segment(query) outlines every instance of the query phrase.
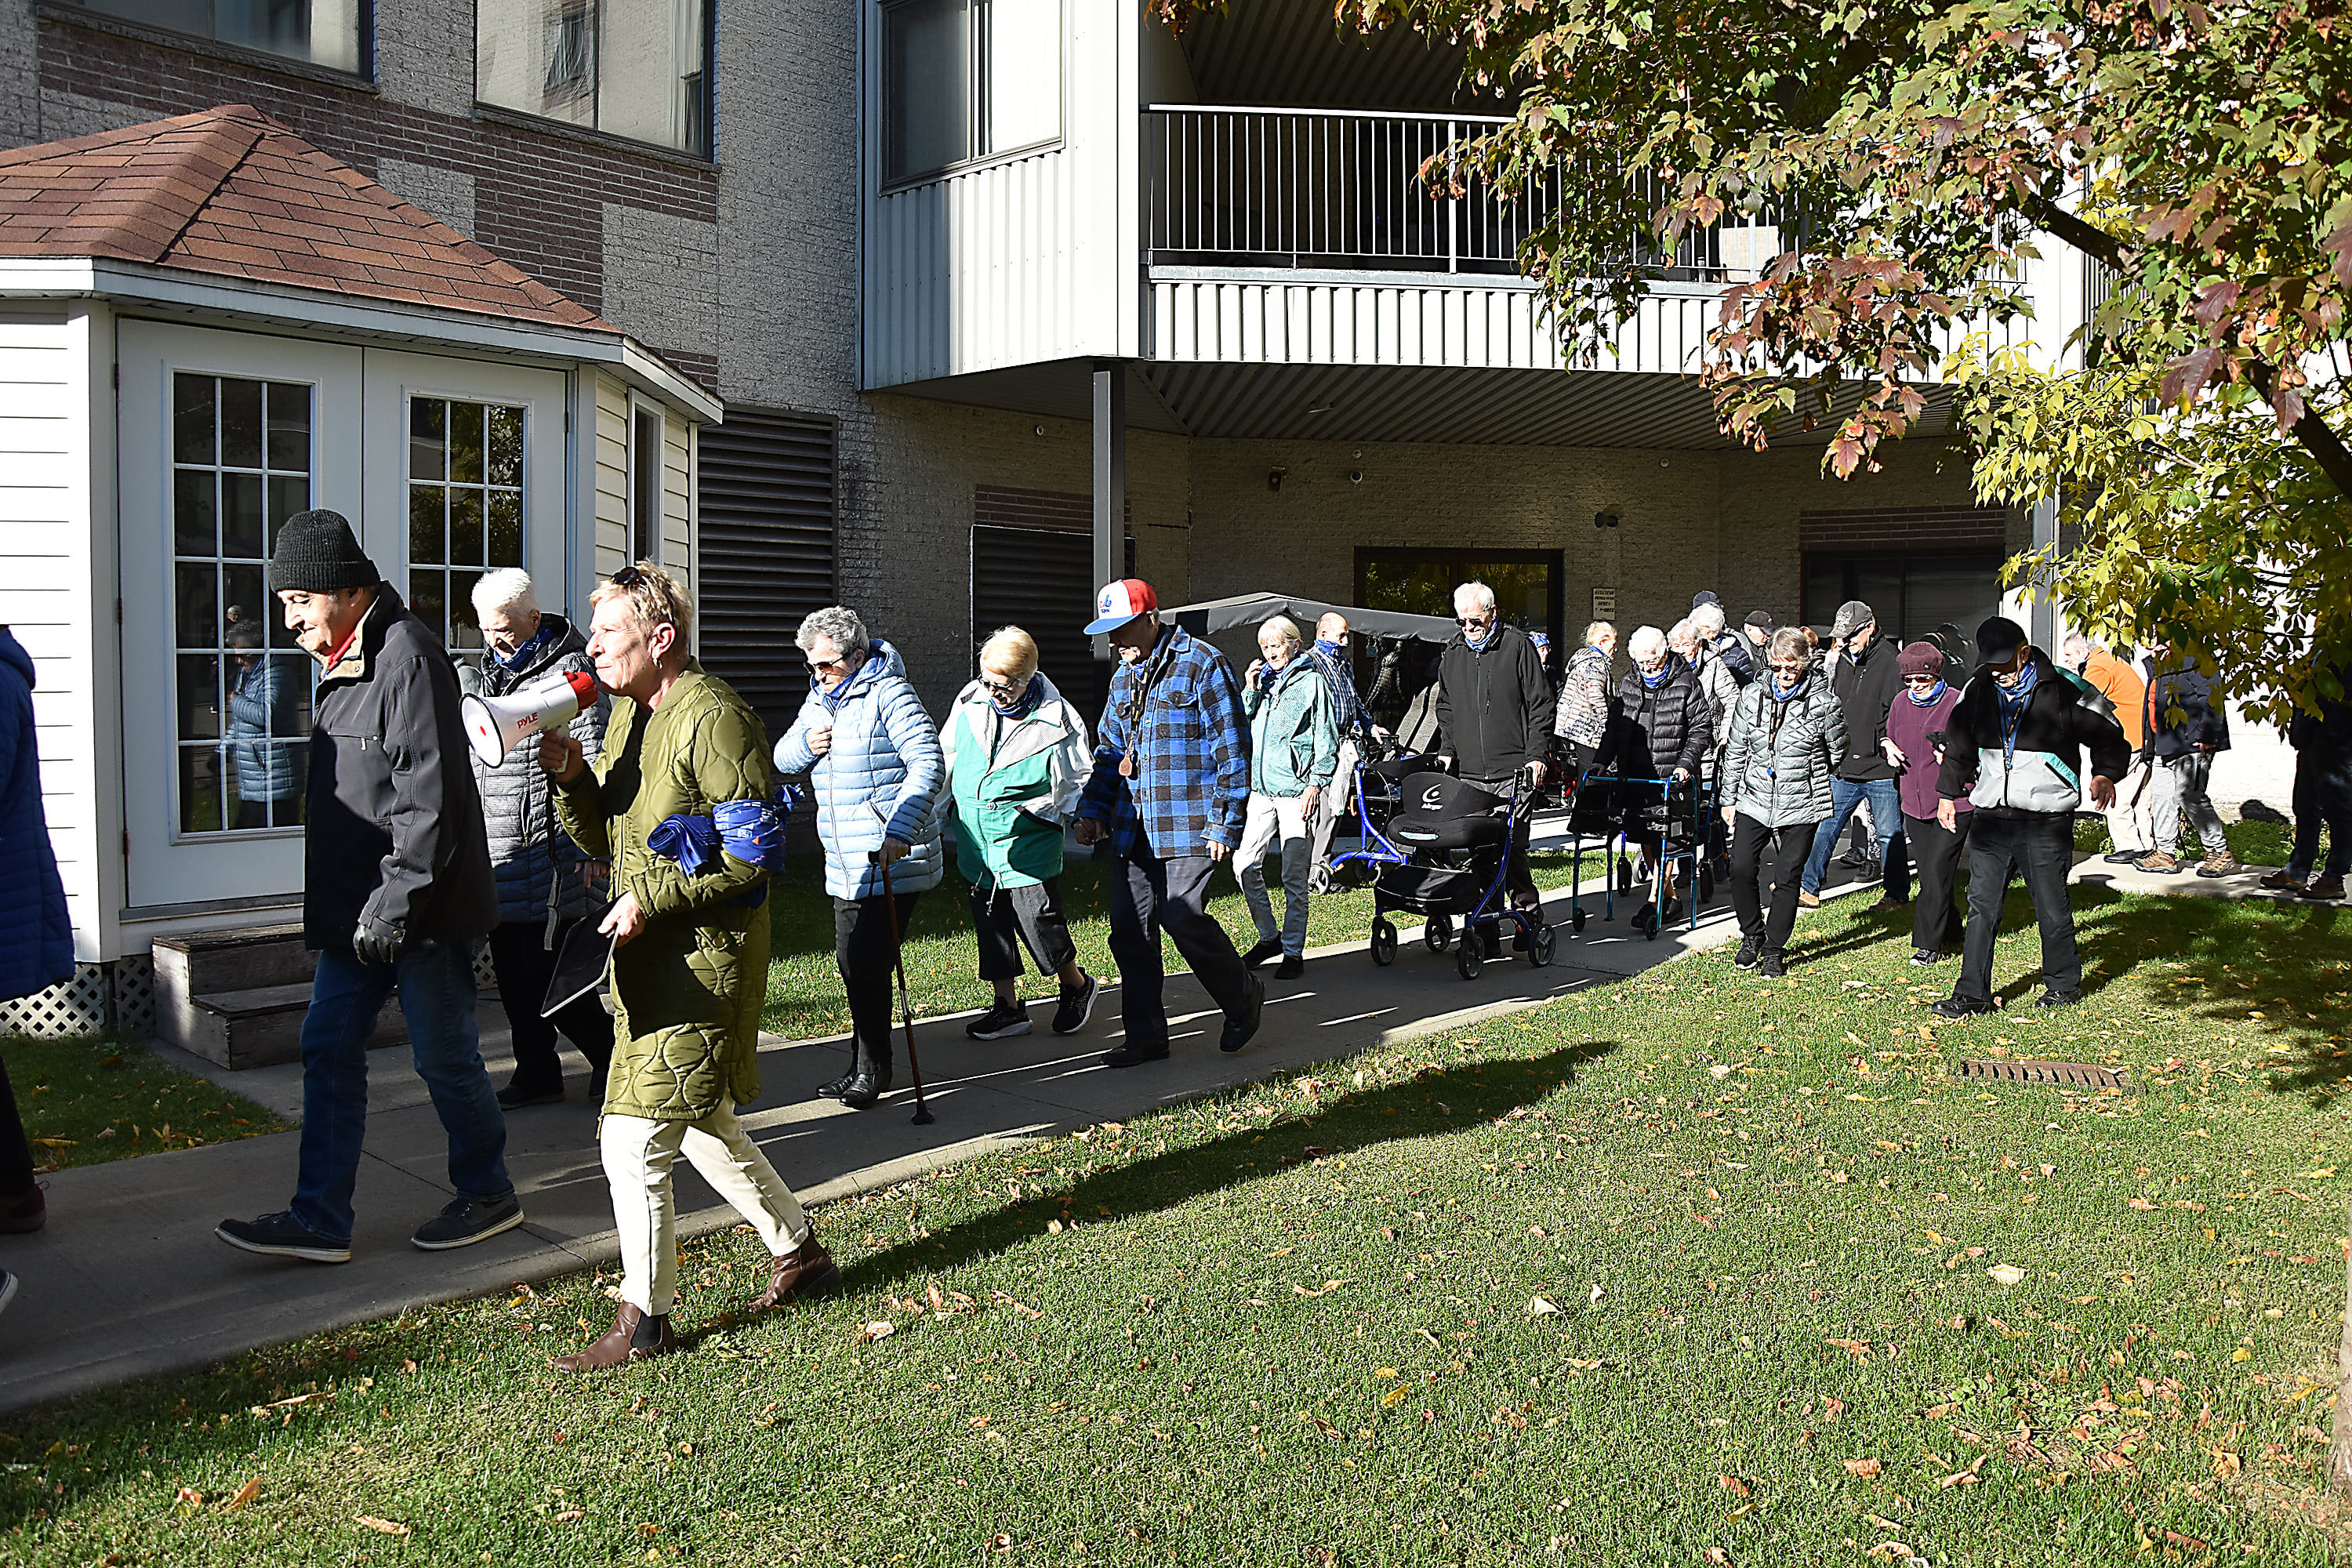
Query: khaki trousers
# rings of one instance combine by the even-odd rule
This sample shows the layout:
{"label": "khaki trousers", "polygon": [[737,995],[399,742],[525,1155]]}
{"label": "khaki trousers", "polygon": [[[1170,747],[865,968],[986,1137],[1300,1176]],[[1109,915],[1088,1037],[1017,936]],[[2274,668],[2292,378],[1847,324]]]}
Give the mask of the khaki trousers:
{"label": "khaki trousers", "polygon": [[754,1228],[772,1257],[794,1251],[811,1233],[811,1226],[793,1192],[741,1126],[731,1101],[721,1100],[717,1110],[698,1121],[661,1121],[607,1113],[601,1121],[601,1153],[613,1200],[624,1273],[621,1298],[651,1317],[667,1314],[675,1302],[677,1248],[672,1170],[680,1151],[703,1179]]}

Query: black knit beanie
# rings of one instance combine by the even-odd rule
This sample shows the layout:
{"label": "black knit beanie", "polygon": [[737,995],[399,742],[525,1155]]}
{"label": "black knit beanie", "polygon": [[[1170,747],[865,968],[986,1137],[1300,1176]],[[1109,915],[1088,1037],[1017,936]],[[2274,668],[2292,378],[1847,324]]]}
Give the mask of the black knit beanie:
{"label": "black knit beanie", "polygon": [[276,591],[319,592],[374,586],[383,580],[379,570],[362,550],[347,520],[335,510],[320,509],[296,513],[282,524],[268,568],[269,584]]}

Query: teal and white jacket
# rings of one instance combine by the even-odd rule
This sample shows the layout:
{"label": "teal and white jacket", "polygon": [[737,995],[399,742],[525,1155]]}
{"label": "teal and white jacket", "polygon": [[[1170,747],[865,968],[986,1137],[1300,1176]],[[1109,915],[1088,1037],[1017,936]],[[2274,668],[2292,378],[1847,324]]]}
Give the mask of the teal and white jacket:
{"label": "teal and white jacket", "polygon": [[2108,700],[2089,684],[2063,670],[2039,649],[2029,649],[2031,688],[2021,703],[2005,704],[1994,676],[1979,668],[1948,721],[1938,791],[1944,799],[1968,798],[1977,809],[2000,814],[2073,814],[2084,801],[2084,752],[2088,750],[2090,774],[2119,780],[2129,767],[2131,750]]}

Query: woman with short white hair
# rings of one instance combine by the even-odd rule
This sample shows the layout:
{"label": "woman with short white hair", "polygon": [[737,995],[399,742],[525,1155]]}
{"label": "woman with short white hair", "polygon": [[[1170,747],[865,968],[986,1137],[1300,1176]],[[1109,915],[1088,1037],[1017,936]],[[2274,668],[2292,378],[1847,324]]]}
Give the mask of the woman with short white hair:
{"label": "woman with short white hair", "polygon": [[1073,1035],[1087,1024],[1099,984],[1080,967],[1059,896],[1065,837],[1092,769],[1092,744],[1085,721],[1038,667],[1037,644],[1024,629],[1009,626],[995,632],[979,650],[979,677],[959,694],[940,731],[947,774],[943,795],[952,811],[958,865],[967,882],[978,940],[980,976],[995,988],[993,1005],[965,1027],[969,1037],[988,1040],[1026,1035],[1032,1026],[1018,989],[1024,944],[1042,973],[1057,973],[1061,991],[1051,1028],[1057,1035]]}
{"label": "woman with short white hair", "polygon": [[[1276,978],[1292,979],[1303,973],[1303,950],[1308,924],[1308,875],[1312,856],[1311,826],[1322,792],[1331,786],[1339,749],[1337,710],[1328,686],[1312,659],[1302,657],[1303,634],[1286,616],[1265,621],[1257,634],[1262,658],[1249,665],[1242,701],[1252,726],[1251,793],[1242,840],[1234,859],[1235,872],[1261,940],[1244,958],[1251,968],[1280,954]],[[1286,914],[1277,929],[1265,880],[1264,858],[1279,838]]]}

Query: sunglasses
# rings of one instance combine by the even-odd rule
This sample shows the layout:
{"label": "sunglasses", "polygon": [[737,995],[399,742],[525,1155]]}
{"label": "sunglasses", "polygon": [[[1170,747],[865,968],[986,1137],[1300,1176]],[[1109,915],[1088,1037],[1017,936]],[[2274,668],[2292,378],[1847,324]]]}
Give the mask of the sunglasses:
{"label": "sunglasses", "polygon": [[1466,626],[1475,626],[1486,625],[1495,617],[1490,614],[1456,617],[1457,624]]}
{"label": "sunglasses", "polygon": [[636,565],[632,564],[624,567],[609,579],[613,586],[626,589],[644,584],[649,581],[647,574]]}
{"label": "sunglasses", "polygon": [[1932,674],[1920,674],[1903,677],[1905,684],[1923,686],[1935,684],[1940,678]]}
{"label": "sunglasses", "polygon": [[836,658],[828,660],[808,659],[805,666],[813,672],[820,672],[830,669],[843,668],[847,661],[844,658]]}

